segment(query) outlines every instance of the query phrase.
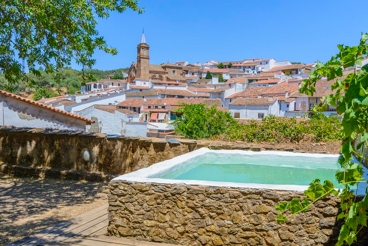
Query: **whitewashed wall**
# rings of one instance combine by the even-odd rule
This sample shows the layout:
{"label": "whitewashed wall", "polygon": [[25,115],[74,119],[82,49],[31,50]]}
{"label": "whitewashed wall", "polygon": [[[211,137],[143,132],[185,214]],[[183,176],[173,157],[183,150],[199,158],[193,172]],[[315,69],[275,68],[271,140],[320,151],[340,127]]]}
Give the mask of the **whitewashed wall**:
{"label": "whitewashed wall", "polygon": [[0,96],[0,125],[20,127],[45,128],[77,130],[86,131],[86,122],[84,121],[42,108],[28,103],[13,99],[8,97]]}

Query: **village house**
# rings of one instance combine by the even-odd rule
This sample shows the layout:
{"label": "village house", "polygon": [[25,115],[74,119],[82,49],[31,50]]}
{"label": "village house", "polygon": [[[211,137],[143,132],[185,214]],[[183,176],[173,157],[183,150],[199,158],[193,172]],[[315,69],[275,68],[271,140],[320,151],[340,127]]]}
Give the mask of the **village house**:
{"label": "village house", "polygon": [[234,118],[239,119],[262,119],[267,116],[272,115],[278,116],[278,109],[279,105],[277,99],[271,98],[238,98],[229,104],[229,111]]}
{"label": "village house", "polygon": [[46,128],[70,130],[86,131],[86,126],[94,122],[93,120],[74,114],[65,111],[45,104],[27,99],[17,95],[0,90],[0,104],[1,102],[0,124],[3,126],[28,127],[35,128]]}
{"label": "village house", "polygon": [[84,117],[89,118],[94,121],[94,122],[88,130],[90,132],[105,133],[109,135],[139,136],[147,136],[147,124],[130,124],[133,123],[139,123],[139,114],[135,112],[125,109],[120,109],[113,105],[94,105],[74,113]]}

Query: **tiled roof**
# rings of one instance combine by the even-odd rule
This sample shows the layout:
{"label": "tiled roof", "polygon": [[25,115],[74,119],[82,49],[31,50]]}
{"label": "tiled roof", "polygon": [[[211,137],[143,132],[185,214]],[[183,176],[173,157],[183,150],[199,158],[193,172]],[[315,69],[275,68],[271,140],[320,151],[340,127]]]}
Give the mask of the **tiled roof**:
{"label": "tiled roof", "polygon": [[333,93],[332,88],[331,90],[331,85],[335,83],[335,80],[328,81],[325,79],[321,79],[316,82],[315,90],[316,90],[313,96],[308,96],[304,94],[302,94],[298,91],[294,92],[296,93],[291,94],[292,97],[320,97],[327,96]]}
{"label": "tiled roof", "polygon": [[278,66],[274,67],[271,69],[266,72],[268,72],[288,70],[297,69],[306,67],[306,65],[304,64],[291,64],[293,65],[282,66]]}
{"label": "tiled roof", "polygon": [[114,105],[94,105],[92,106],[96,109],[105,111],[110,113],[114,113],[114,112],[116,108],[116,106]]}
{"label": "tiled roof", "polygon": [[144,105],[147,106],[161,106],[168,105],[175,106],[183,104],[183,103],[188,104],[198,104],[202,103],[210,106],[214,104],[219,107],[221,107],[222,103],[221,99],[217,99],[195,98],[191,98],[187,99],[181,98],[159,98],[155,99],[145,99],[147,100],[139,99],[128,99],[122,102],[117,105],[119,107],[140,107]]}
{"label": "tiled roof", "polygon": [[196,94],[187,90],[173,89],[157,89],[155,90],[159,93],[158,94],[166,95],[179,96],[196,97],[208,97],[211,95],[207,94],[203,94],[205,93],[200,94]]}
{"label": "tiled roof", "polygon": [[257,97],[269,87],[254,87],[252,88],[247,88],[246,90],[236,93],[233,94],[227,97],[227,99],[229,99],[241,97]]}
{"label": "tiled roof", "polygon": [[229,68],[231,69],[228,69],[230,74],[245,74],[245,72],[239,69],[235,69]]}
{"label": "tiled roof", "polygon": [[226,87],[224,88],[218,88],[214,89],[211,91],[209,92],[212,93],[218,93],[225,92],[225,91],[233,88],[229,87]]}
{"label": "tiled roof", "polygon": [[260,81],[249,83],[252,84],[276,84],[281,82],[280,79],[272,79],[268,80],[258,80]]}
{"label": "tiled roof", "polygon": [[258,75],[261,77],[274,77],[275,73],[273,72],[263,72]]}
{"label": "tiled roof", "polygon": [[290,84],[287,82],[283,82],[274,86],[264,87],[258,87],[248,88],[245,90],[241,92],[235,93],[227,97],[227,99],[229,99],[241,97],[254,97],[272,95],[270,96],[285,94],[287,91],[289,94],[293,93],[299,89],[299,88],[298,84]]}
{"label": "tiled roof", "polygon": [[166,81],[152,80],[151,82],[154,84],[162,84],[175,85],[173,84],[178,85],[182,85],[182,84],[181,82],[173,81]]}
{"label": "tiled roof", "polygon": [[190,86],[192,87],[188,87],[188,91],[189,90],[193,92],[197,92],[195,91],[200,92],[210,92],[214,89],[210,88],[196,87]]}
{"label": "tiled roof", "polygon": [[119,107],[139,107],[143,106],[144,102],[144,100],[142,99],[126,99],[125,101],[121,102],[115,106]]}
{"label": "tiled roof", "polygon": [[153,90],[143,90],[145,91],[137,92],[128,92],[126,93],[126,97],[136,97],[151,96],[157,96],[157,92]]}
{"label": "tiled roof", "polygon": [[269,100],[268,98],[238,98],[229,104],[232,105],[269,105],[273,104],[276,100],[277,99],[273,99]]}
{"label": "tiled roof", "polygon": [[231,78],[226,82],[223,84],[232,84],[236,83],[241,84],[246,84],[248,81],[249,80],[245,77],[239,77],[237,78]]}
{"label": "tiled roof", "polygon": [[126,109],[118,108],[117,108],[115,110],[124,114],[129,115],[134,115],[139,113]]}
{"label": "tiled roof", "polygon": [[167,74],[166,76],[169,80],[176,81],[184,81],[185,83],[186,79],[185,76],[175,75],[171,75]]}
{"label": "tiled roof", "polygon": [[210,73],[227,73],[230,71],[227,69],[220,69],[216,68],[212,68],[210,69],[203,69],[203,72],[206,73],[207,73],[208,70]]}
{"label": "tiled roof", "polygon": [[147,90],[151,88],[150,86],[142,86],[134,85],[130,85],[130,88],[133,89],[143,89]]}
{"label": "tiled roof", "polygon": [[156,71],[165,72],[165,70],[160,66],[162,65],[158,65],[150,64],[149,67],[149,71]]}
{"label": "tiled roof", "polygon": [[0,89],[0,94],[6,97],[25,102],[38,107],[57,113],[70,117],[87,122],[88,124],[93,123],[95,122],[85,117],[84,117],[74,114],[68,112],[51,106],[46,105],[42,103],[37,102],[14,94],[1,90]]}

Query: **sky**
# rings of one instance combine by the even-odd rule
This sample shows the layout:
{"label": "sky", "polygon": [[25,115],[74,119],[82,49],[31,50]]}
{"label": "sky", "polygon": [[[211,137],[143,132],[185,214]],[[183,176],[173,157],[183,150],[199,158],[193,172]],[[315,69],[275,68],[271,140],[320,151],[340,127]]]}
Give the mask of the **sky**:
{"label": "sky", "polygon": [[233,61],[249,58],[273,58],[277,61],[287,60],[294,62],[311,63],[318,60],[324,62],[337,53],[337,44],[354,45],[358,43],[362,32],[368,32],[366,9],[368,9],[368,1],[364,0],[308,0],[265,0],[261,1],[233,0],[139,0],[139,6],[146,9],[142,15],[129,9],[122,14],[114,13],[107,19],[99,19],[97,29],[110,46],[117,48],[119,55],[113,56],[97,50],[94,57],[97,61],[94,68],[105,70],[128,67],[136,60],[136,48],[140,41],[143,29],[145,34],[146,40],[150,47],[150,64],[159,64],[168,62],[185,61],[192,63],[212,60],[223,61]]}

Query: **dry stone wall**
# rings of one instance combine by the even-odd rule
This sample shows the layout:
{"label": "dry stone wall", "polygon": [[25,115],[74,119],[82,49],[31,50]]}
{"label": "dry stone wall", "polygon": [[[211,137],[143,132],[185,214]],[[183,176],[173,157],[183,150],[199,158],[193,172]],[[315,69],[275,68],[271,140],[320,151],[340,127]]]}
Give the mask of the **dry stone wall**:
{"label": "dry stone wall", "polygon": [[[109,200],[109,219],[108,234],[119,237],[133,237],[140,240],[188,245],[277,245],[285,246],[316,245],[335,245],[340,227],[335,220],[338,213],[339,201],[336,197],[330,197],[315,204],[308,212],[291,217],[286,224],[276,224],[277,212],[274,208],[275,204],[281,201],[289,201],[293,198],[301,196],[299,192],[257,189],[216,187],[175,184],[144,183],[138,182],[112,181],[109,185],[110,189]],[[368,241],[360,236],[360,242],[355,245],[367,245]]]}
{"label": "dry stone wall", "polygon": [[[113,177],[143,168],[151,165],[189,152],[204,147],[208,147],[212,149],[239,149],[256,151],[265,150],[276,150],[325,153],[335,153],[339,150],[334,145],[324,144],[301,144],[294,147],[289,145],[275,144],[255,144],[239,142],[228,143],[224,142],[200,141],[181,139],[167,139],[128,137],[110,137],[105,134],[60,130],[5,127],[0,127],[0,174],[20,176],[46,177],[70,179],[109,180]],[[91,158],[86,162],[82,156],[86,150]]]}

